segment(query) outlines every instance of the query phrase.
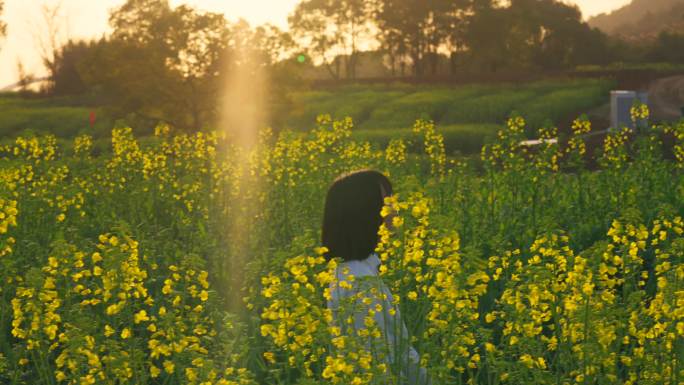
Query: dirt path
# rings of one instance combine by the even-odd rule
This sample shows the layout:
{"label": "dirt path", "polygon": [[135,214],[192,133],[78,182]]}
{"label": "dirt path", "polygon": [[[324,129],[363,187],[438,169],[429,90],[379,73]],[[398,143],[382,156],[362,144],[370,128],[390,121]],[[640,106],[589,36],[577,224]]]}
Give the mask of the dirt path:
{"label": "dirt path", "polygon": [[682,116],[681,108],[684,107],[684,76],[674,76],[656,80],[649,86],[649,102],[653,118],[658,121],[670,121],[679,120]]}

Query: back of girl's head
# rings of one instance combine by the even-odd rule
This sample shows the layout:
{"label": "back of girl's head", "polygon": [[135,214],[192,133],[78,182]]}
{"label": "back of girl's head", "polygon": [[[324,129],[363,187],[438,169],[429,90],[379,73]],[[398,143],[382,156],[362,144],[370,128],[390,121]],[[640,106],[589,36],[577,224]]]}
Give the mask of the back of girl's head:
{"label": "back of girl's head", "polygon": [[383,190],[386,197],[392,194],[392,187],[390,182],[382,173],[371,170],[363,170],[342,175],[335,180],[328,191],[325,204],[322,231],[322,244],[328,249],[327,258],[339,257],[346,261],[366,259],[375,249],[378,242],[378,231],[382,222],[381,211],[384,203]]}

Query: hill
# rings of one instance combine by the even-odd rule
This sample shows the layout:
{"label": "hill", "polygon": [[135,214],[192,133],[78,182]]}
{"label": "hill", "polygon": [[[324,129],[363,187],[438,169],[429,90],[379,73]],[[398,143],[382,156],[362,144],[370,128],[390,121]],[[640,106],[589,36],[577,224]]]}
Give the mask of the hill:
{"label": "hill", "polygon": [[598,28],[607,33],[628,40],[650,40],[656,38],[661,31],[684,32],[684,0],[633,0],[631,3],[608,14],[601,14],[588,20],[590,26]]}

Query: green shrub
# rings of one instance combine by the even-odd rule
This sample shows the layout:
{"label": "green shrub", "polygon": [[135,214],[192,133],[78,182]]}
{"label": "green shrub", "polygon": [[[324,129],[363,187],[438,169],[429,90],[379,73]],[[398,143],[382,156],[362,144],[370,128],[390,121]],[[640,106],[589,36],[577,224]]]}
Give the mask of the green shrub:
{"label": "green shrub", "polygon": [[429,119],[439,122],[444,114],[448,111],[449,107],[457,104],[464,100],[477,96],[486,91],[486,87],[478,86],[469,86],[456,89],[437,89],[430,91],[422,91],[409,94],[401,98],[389,101],[381,105],[372,112],[368,121],[364,122],[361,127],[367,129],[405,127],[411,127],[417,119]]}
{"label": "green shrub", "polygon": [[5,136],[16,136],[27,129],[39,134],[44,134],[51,133],[58,137],[74,137],[80,134],[86,133],[95,136],[102,136],[107,134],[112,124],[110,120],[99,117],[94,127],[90,129],[89,119],[90,109],[74,107],[54,107],[22,108],[12,107],[14,108],[0,110],[0,135]]}
{"label": "green shrub", "polygon": [[[467,124],[465,125],[458,125],[438,126],[437,131],[443,135],[446,153],[476,154],[480,152],[482,145],[495,138],[497,131],[503,127],[491,124]],[[367,130],[354,130],[352,136],[355,140],[362,141],[368,141],[381,147],[384,148],[389,144],[390,140],[400,138],[411,142],[408,148],[409,152],[417,153],[422,151],[422,138],[413,133],[411,128],[403,128],[399,129]]]}
{"label": "green shrub", "polygon": [[[40,97],[21,97],[17,94],[1,94],[0,99],[0,135],[4,137],[15,137],[21,135],[28,130],[30,133],[39,134],[51,133],[58,137],[72,138],[80,134],[87,134],[97,137],[104,137],[109,136],[113,123],[100,108],[84,107],[82,99],[69,97],[50,98]],[[90,113],[93,109],[97,113],[97,121],[92,129],[89,122]]]}
{"label": "green shrub", "polygon": [[290,113],[286,124],[288,128],[299,130],[308,129],[317,116],[322,113],[329,113],[335,119],[341,119],[348,116],[353,118],[354,122],[358,125],[366,121],[369,117],[374,108],[385,101],[397,99],[405,95],[405,93],[398,91],[366,90],[350,92],[345,89],[335,93],[323,92],[318,92],[301,94],[294,97],[295,103],[295,107]]}
{"label": "green shrub", "polygon": [[588,87],[582,87],[556,90],[546,94],[541,95],[520,106],[517,110],[526,120],[528,124],[528,128],[535,130],[549,121],[556,124],[561,120],[572,115],[577,115],[577,112],[592,108],[608,102],[608,93],[609,89],[607,85],[599,84]]}
{"label": "green shrub", "polygon": [[494,123],[499,124],[504,123],[511,113],[519,105],[535,97],[537,94],[534,90],[518,89],[514,89],[492,94],[487,94],[452,105],[439,123],[443,124],[476,123]]}
{"label": "green shrub", "polygon": [[519,85],[507,84],[450,87],[429,85],[414,85],[406,83],[380,84],[369,85],[357,84],[317,91],[300,92],[292,94],[293,105],[284,121],[287,128],[298,130],[310,129],[318,114],[326,113],[337,119],[349,116],[353,118],[356,126],[364,130],[381,129],[410,128],[417,119],[430,119],[442,125],[457,125],[483,123],[492,124],[503,124],[514,110],[525,115],[535,128],[543,124],[547,118],[555,123],[571,114],[577,115],[608,101],[608,92],[614,82],[603,79],[553,79]]}

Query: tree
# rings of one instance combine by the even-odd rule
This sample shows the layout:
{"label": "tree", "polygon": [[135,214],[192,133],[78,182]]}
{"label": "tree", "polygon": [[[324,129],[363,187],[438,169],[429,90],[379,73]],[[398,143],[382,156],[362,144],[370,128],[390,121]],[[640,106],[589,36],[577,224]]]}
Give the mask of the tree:
{"label": "tree", "polygon": [[87,91],[87,87],[82,78],[79,67],[84,59],[88,56],[97,42],[81,41],[74,41],[70,40],[63,46],[59,50],[55,56],[54,69],[51,77],[52,83],[52,92],[57,95],[74,95],[81,94]]}
{"label": "tree", "polygon": [[29,87],[33,82],[35,80],[34,76],[26,71],[24,66],[21,60],[17,60],[17,68],[18,80],[17,85],[19,89],[19,94],[25,94],[30,92]]}
{"label": "tree", "polygon": [[570,65],[586,65],[591,64],[606,65],[615,61],[618,56],[617,48],[608,35],[597,28],[592,28],[587,25],[577,33],[574,51]]}
{"label": "tree", "polygon": [[504,8],[500,7],[497,1],[487,0],[474,0],[471,6],[471,9],[466,19],[462,40],[470,62],[473,67],[483,69],[492,72],[496,71],[506,64],[508,49],[506,41],[506,36],[509,30],[508,21]]}
{"label": "tree", "polygon": [[663,31],[659,34],[658,39],[654,42],[652,47],[647,54],[647,58],[652,61],[661,62],[684,63],[684,34],[675,33]]}
{"label": "tree", "polygon": [[462,39],[473,68],[486,68],[493,73],[504,67],[519,70],[541,69],[548,70],[555,70],[598,61],[608,60],[607,50],[608,42],[607,37],[599,31],[592,29],[581,20],[581,11],[575,6],[571,6],[556,0],[509,0],[507,4],[494,0],[473,0]]}
{"label": "tree", "polygon": [[581,12],[577,6],[566,4],[556,0],[512,0],[510,6],[507,11],[510,31],[508,35],[509,55],[514,65],[522,67],[533,67],[545,69],[559,69],[571,67],[587,59],[585,52],[598,53],[606,48],[606,39],[602,37],[601,33],[590,28],[581,18]]}
{"label": "tree", "polygon": [[401,77],[405,76],[405,70],[407,63],[407,48],[402,35],[398,29],[386,27],[384,28],[380,28],[378,34],[378,39],[381,43],[381,49],[387,56],[389,60],[392,76],[396,76],[397,69],[396,68],[399,64]]}
{"label": "tree", "polygon": [[435,74],[439,50],[447,44],[448,32],[457,24],[463,10],[467,5],[466,1],[436,0],[380,0],[379,7],[376,18],[378,26],[378,38],[393,62],[398,59],[403,67],[408,60],[412,66],[414,76],[421,76],[427,73],[429,68]]}
{"label": "tree", "polygon": [[296,52],[298,48],[290,33],[282,31],[277,27],[270,24],[265,24],[255,28],[253,32],[252,39],[254,44],[261,52],[263,56],[263,62],[269,65],[274,65],[281,61],[292,57]]}
{"label": "tree", "polygon": [[[219,122],[222,89],[230,77],[237,73],[247,77],[257,73],[262,74],[293,51],[291,40],[287,34],[272,26],[267,25],[254,29],[242,20],[230,25],[222,14],[200,11],[188,6],[170,7],[168,0],[129,0],[111,12],[110,21],[113,31],[110,37],[104,38],[88,47],[87,52],[76,67],[87,88],[102,100],[116,117],[122,117],[148,127],[161,120],[179,128],[190,130],[201,129]],[[76,46],[66,50],[75,54]],[[277,96],[270,92],[269,97]]]}
{"label": "tree", "polygon": [[132,112],[151,122],[162,120],[182,128],[199,129],[214,121],[217,113],[216,99],[220,90],[221,78],[228,41],[228,23],[222,14],[198,11],[184,4],[172,9],[167,0],[129,0],[120,7],[112,11],[109,22],[114,30],[110,39],[101,43],[99,49],[95,50],[84,67],[85,77],[92,87],[104,91],[103,95],[119,113]]}
{"label": "tree", "polygon": [[305,0],[298,4],[293,14],[289,19],[290,28],[296,41],[313,57],[324,64],[333,78],[339,79],[341,75],[341,67],[344,63],[347,78],[355,79],[358,48],[372,39],[371,30],[375,1],[353,0]]}
{"label": "tree", "polygon": [[102,38],[92,48],[79,64],[79,74],[88,88],[109,110],[112,115],[117,118],[129,117],[129,124],[140,123],[145,126],[152,126],[161,120],[174,125],[183,126],[175,111],[173,111],[170,102],[174,96],[172,88],[172,77],[161,58],[136,45],[119,40]]}
{"label": "tree", "polygon": [[118,40],[133,44],[146,45],[156,44],[158,49],[164,48],[165,44],[164,39],[168,31],[171,19],[172,9],[167,0],[127,0],[124,4],[112,11],[108,22],[113,29],[112,39]]}
{"label": "tree", "polygon": [[198,130],[214,119],[216,111],[214,100],[220,89],[219,79],[222,68],[222,56],[227,48],[228,32],[228,25],[224,15],[215,13],[200,13],[187,6],[180,6],[174,10],[173,14],[175,19],[170,30],[170,47],[173,54],[169,56],[167,63],[171,70],[177,73],[179,81],[178,90],[191,119],[190,126]]}
{"label": "tree", "polygon": [[53,92],[54,82],[58,71],[57,64],[60,60],[59,56],[61,47],[69,40],[65,30],[64,18],[62,14],[62,1],[58,1],[53,5],[43,4],[41,7],[41,26],[34,26],[35,33],[34,38],[39,48],[39,54],[46,69],[47,69],[50,82],[46,91]]}

